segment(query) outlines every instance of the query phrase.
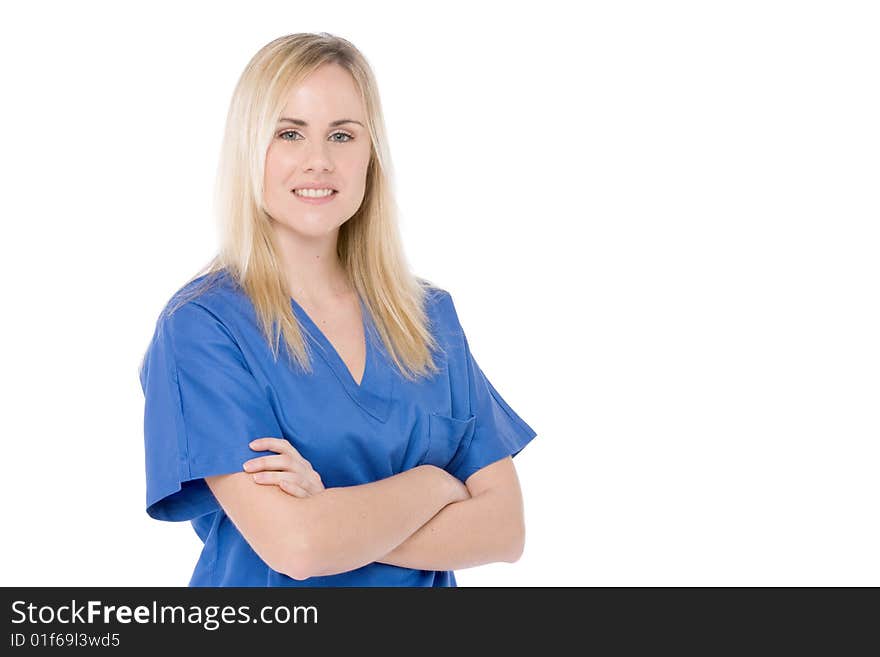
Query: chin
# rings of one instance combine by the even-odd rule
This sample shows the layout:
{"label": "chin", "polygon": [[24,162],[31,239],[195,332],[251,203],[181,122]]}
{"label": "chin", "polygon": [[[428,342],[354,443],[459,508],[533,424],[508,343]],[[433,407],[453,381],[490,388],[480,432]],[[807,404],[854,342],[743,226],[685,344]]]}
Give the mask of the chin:
{"label": "chin", "polygon": [[273,223],[276,229],[281,229],[289,231],[308,238],[319,238],[331,234],[339,229],[344,222],[328,222],[323,220],[317,221],[292,220],[283,218],[274,218]]}

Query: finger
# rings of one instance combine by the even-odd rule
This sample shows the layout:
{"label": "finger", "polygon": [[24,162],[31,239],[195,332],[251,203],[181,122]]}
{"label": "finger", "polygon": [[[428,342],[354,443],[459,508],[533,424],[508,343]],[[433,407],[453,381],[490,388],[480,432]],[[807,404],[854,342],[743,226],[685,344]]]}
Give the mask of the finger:
{"label": "finger", "polygon": [[286,480],[281,480],[280,484],[280,488],[286,492],[297,497],[309,497],[311,493],[309,493],[301,487],[296,484]]}
{"label": "finger", "polygon": [[243,465],[243,469],[248,472],[254,472],[264,470],[289,471],[300,471],[301,469],[289,454],[279,454],[270,456],[260,457],[248,460]]}
{"label": "finger", "polygon": [[282,483],[291,484],[291,487],[297,487],[307,494],[311,494],[306,490],[297,482],[293,480],[293,475],[287,472],[271,471],[261,471],[252,474],[252,479],[257,483],[261,485],[275,485],[281,487]]}
{"label": "finger", "polygon": [[279,472],[277,479],[279,486],[282,480],[301,488],[311,495],[320,493],[324,488],[314,477],[306,475],[300,472]]}
{"label": "finger", "polygon": [[297,456],[301,456],[299,453],[288,440],[282,438],[268,437],[263,437],[254,440],[249,443],[249,447],[255,451],[264,451],[269,450],[281,453],[286,453],[293,454]]}
{"label": "finger", "polygon": [[285,482],[302,490],[310,495],[319,493],[322,490],[316,488],[314,480],[310,481],[294,473],[279,471],[260,471],[252,474],[252,479],[257,483],[263,485],[280,485]]}
{"label": "finger", "polygon": [[309,481],[321,489],[323,489],[323,484],[319,473],[312,468],[308,462],[305,462],[305,469],[302,470],[302,474],[304,481]]}
{"label": "finger", "polygon": [[266,479],[279,485],[284,481],[293,485],[297,486],[310,494],[318,494],[323,490],[323,486],[318,483],[314,477],[307,476],[297,472],[267,472],[263,473],[256,473],[262,475],[272,475]]}
{"label": "finger", "polygon": [[252,474],[252,480],[259,484],[270,485],[279,485],[281,480],[279,476],[282,473],[271,471],[260,471]]}
{"label": "finger", "polygon": [[315,494],[320,493],[325,488],[324,483],[321,479],[321,475],[316,472],[312,471],[314,477],[310,478],[311,483],[311,487],[310,489],[314,495]]}
{"label": "finger", "polygon": [[314,481],[308,478],[304,478],[294,482],[290,482],[299,486],[305,490],[311,495],[320,492],[317,487]]}

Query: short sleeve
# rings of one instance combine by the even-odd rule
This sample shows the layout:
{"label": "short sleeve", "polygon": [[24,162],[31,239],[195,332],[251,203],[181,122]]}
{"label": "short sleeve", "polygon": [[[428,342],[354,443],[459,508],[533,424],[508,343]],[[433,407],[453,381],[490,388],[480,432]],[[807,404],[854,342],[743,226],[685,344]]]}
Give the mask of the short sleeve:
{"label": "short sleeve", "polygon": [[168,315],[163,313],[143,360],[139,374],[144,397],[144,436],[146,480],[146,511],[152,518],[170,521],[190,520],[221,508],[204,480],[206,476],[243,472],[243,463],[259,454],[249,448],[249,441],[262,436],[283,436],[267,395],[252,375],[234,338],[220,320],[210,310],[190,301]]}
{"label": "short sleeve", "polygon": [[466,451],[450,472],[463,482],[478,470],[508,456],[515,457],[537,434],[507,403],[498,392],[481,369],[471,352],[466,336],[462,329],[461,336],[464,347],[463,351],[468,382],[468,393],[470,397],[470,407],[475,419],[474,432]]}

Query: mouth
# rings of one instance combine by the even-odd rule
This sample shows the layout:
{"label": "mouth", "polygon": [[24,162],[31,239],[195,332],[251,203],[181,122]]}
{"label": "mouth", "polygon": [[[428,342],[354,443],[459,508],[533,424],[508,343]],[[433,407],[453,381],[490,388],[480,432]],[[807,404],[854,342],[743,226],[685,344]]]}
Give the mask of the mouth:
{"label": "mouth", "polygon": [[321,190],[305,189],[301,190],[295,189],[290,191],[294,197],[303,202],[311,204],[322,204],[331,201],[339,192],[333,188],[328,192]]}

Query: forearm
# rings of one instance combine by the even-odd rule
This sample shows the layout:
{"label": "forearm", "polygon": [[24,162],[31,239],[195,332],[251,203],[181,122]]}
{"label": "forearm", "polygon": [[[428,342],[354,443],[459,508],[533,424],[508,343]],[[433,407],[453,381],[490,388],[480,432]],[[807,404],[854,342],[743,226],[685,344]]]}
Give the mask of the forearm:
{"label": "forearm", "polygon": [[511,508],[507,498],[492,490],[488,490],[468,499],[447,505],[428,522],[378,561],[403,567],[430,570],[456,570],[501,561],[510,562],[515,561],[522,550],[524,531],[521,520],[521,515]]}
{"label": "forearm", "polygon": [[445,480],[446,475],[441,469],[425,464],[384,479],[357,486],[328,488],[319,494],[309,498],[307,525],[311,528],[307,550],[309,566],[307,576],[331,575],[356,569],[374,561],[391,551],[426,523],[454,499],[452,490]]}

